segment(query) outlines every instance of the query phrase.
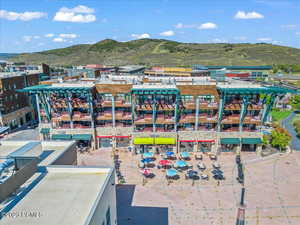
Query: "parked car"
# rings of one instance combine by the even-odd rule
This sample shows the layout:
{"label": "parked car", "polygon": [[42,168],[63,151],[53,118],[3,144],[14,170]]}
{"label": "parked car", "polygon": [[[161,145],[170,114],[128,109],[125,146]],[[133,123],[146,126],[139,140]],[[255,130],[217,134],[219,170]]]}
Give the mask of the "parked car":
{"label": "parked car", "polygon": [[206,168],[206,165],[205,164],[201,162],[202,163],[197,164],[198,169],[203,170],[207,169]]}

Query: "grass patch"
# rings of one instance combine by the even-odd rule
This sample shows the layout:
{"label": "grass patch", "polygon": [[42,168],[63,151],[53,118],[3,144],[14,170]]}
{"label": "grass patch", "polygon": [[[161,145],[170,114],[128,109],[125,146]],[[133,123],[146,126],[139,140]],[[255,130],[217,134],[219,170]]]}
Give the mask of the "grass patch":
{"label": "grass patch", "polygon": [[284,119],[289,116],[292,111],[289,110],[283,111],[272,110],[271,115],[274,122],[280,121]]}

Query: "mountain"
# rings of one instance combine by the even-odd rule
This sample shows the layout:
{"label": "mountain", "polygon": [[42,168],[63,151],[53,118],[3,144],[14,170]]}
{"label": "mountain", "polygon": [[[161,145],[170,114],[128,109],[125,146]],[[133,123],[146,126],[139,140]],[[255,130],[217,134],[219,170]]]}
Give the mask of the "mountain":
{"label": "mountain", "polygon": [[117,65],[134,64],[141,64],[150,66],[155,65],[167,65],[171,66],[178,65],[190,65],[194,64],[213,65],[260,65],[283,64],[300,64],[300,49],[263,43],[251,44],[247,43],[235,44],[222,43],[212,44],[184,43],[161,39],[143,39],[124,42],[120,42],[110,39],[106,39],[94,44],[84,44],[71,46],[69,47],[27,54],[21,54],[9,59],[18,62],[22,61],[27,63],[34,64],[45,63],[53,65],[74,65],[95,64]]}
{"label": "mountain", "polygon": [[17,53],[0,53],[0,60],[7,60],[18,55]]}

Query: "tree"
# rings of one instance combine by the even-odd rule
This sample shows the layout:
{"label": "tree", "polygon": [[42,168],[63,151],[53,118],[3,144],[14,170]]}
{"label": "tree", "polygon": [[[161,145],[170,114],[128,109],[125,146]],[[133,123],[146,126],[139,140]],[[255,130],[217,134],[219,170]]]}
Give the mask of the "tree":
{"label": "tree", "polygon": [[266,135],[263,135],[262,141],[262,145],[264,149],[268,144],[269,140],[269,137]]}
{"label": "tree", "polygon": [[295,95],[295,96],[291,98],[289,102],[293,108],[295,110],[296,110],[300,111],[300,95]]}
{"label": "tree", "polygon": [[280,152],[281,151],[286,148],[291,140],[291,136],[288,132],[288,131],[283,128],[276,128],[272,131],[271,136],[271,142],[270,142],[273,147],[279,148]]}

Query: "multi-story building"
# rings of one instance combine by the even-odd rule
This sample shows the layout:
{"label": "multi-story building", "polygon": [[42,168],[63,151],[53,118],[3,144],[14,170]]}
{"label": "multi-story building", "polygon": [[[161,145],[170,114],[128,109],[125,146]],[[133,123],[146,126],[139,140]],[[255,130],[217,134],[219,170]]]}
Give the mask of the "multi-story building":
{"label": "multi-story building", "polygon": [[0,73],[0,126],[9,126],[12,130],[27,123],[33,120],[35,117],[34,111],[31,102],[31,100],[26,93],[21,93],[16,90],[35,85],[39,84],[39,73],[22,73],[11,72],[7,73]]}
{"label": "multi-story building", "polygon": [[144,71],[145,75],[156,76],[175,77],[193,77],[195,76],[200,77],[198,76],[206,77],[210,75],[208,69],[196,68],[190,68],[172,67],[151,67],[153,68]]}
{"label": "multi-story building", "polygon": [[131,146],[143,151],[162,151],[170,149],[178,151],[228,151],[255,150],[261,144],[262,132],[262,125],[268,120],[268,116],[276,99],[289,92],[296,93],[298,89],[282,86],[266,85],[256,82],[235,80],[228,78],[224,81],[218,82],[208,77],[179,77],[171,79],[167,77],[116,76],[112,75],[108,78],[89,80],[67,81],[60,83],[53,83],[49,85],[40,85],[26,88],[22,90],[34,95],[37,99],[41,133],[44,138],[61,139],[70,139],[91,141],[94,148],[110,146],[116,147]]}

